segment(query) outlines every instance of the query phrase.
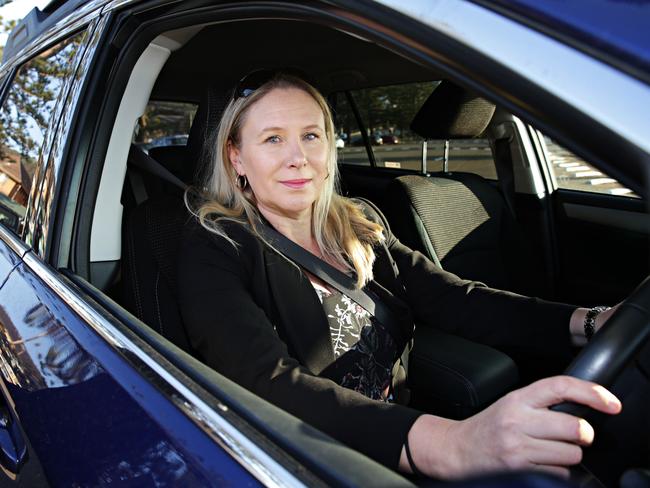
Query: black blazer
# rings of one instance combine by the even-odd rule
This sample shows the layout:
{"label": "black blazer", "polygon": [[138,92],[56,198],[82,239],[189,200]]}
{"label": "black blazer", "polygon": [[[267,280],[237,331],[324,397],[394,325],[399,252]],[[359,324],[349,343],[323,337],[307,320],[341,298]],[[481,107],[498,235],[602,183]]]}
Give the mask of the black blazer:
{"label": "black blazer", "polygon": [[[187,227],[182,239],[178,273],[181,314],[192,346],[202,361],[244,387],[352,447],[393,469],[397,467],[402,446],[413,423],[421,413],[405,406],[374,401],[317,375],[334,360],[327,318],[311,283],[302,271],[266,245],[241,224],[226,222],[224,227],[237,246],[191,222]],[[529,348],[536,352],[570,350],[569,319],[574,307],[494,290],[443,271],[422,255],[404,246],[386,228],[386,242],[376,248],[375,281],[408,304],[415,323],[438,328],[484,344],[500,347]]]}

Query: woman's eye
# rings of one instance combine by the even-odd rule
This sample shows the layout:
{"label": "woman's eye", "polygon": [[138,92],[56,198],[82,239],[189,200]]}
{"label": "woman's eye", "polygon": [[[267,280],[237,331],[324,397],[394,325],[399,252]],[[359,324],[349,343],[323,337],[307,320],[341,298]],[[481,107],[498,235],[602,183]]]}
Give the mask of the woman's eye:
{"label": "woman's eye", "polygon": [[280,141],[280,137],[278,136],[271,136],[267,138],[266,141],[267,142],[273,143],[273,144],[281,142]]}
{"label": "woman's eye", "polygon": [[306,140],[311,141],[315,140],[319,138],[319,135],[315,133],[306,133],[304,137]]}

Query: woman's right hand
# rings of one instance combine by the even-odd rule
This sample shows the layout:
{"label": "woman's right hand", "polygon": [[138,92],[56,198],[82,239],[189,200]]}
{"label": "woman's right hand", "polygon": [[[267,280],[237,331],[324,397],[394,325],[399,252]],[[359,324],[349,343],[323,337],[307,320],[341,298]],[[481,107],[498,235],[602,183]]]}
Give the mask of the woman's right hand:
{"label": "woman's right hand", "polygon": [[582,447],[593,443],[594,431],[587,421],[565,413],[550,411],[548,407],[566,401],[583,404],[604,413],[617,414],[621,409],[621,402],[606,389],[596,384],[568,376],[556,376],[538,381],[528,386],[509,393],[481,412],[463,421],[454,421],[424,414],[416,421],[409,433],[409,442],[416,466],[424,473],[437,478],[452,478],[493,471],[516,470],[540,470],[566,477],[569,472],[567,466],[578,464],[582,458]]}

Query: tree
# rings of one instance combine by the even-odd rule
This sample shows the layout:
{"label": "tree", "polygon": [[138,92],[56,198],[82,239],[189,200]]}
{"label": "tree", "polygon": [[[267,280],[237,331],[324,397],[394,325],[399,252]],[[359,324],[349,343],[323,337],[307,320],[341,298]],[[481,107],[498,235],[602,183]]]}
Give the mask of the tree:
{"label": "tree", "polygon": [[[5,21],[1,15],[0,17],[0,33],[8,33],[16,26],[16,21],[14,20]],[[0,8],[12,2],[14,0],[0,0]],[[3,56],[3,47],[5,46],[0,46],[0,60]]]}
{"label": "tree", "polygon": [[[79,34],[51,48],[21,66],[16,74],[0,112],[0,161],[7,164],[20,163],[20,174],[27,176],[31,180],[43,141],[43,135],[50,121],[56,100],[73,66],[76,54],[85,34]],[[28,189],[31,181],[21,181],[23,188]]]}
{"label": "tree", "polygon": [[409,126],[416,113],[433,90],[436,84],[432,82],[423,82],[381,87],[355,91],[353,95],[363,121],[369,132],[383,134],[390,132],[398,133],[404,138],[405,134],[410,134]]}

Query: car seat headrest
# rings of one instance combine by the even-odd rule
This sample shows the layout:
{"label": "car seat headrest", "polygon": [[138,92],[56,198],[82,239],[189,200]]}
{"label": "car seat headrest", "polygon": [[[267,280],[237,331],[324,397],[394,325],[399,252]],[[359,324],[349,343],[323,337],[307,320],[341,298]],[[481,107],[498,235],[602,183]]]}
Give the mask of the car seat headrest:
{"label": "car seat headrest", "polygon": [[495,105],[455,84],[443,80],[427,99],[415,116],[410,126],[411,130],[425,139],[463,139],[477,137],[481,135],[488,125],[495,111]]}
{"label": "car seat headrest", "polygon": [[231,97],[231,91],[218,87],[209,87],[204,93],[201,99],[188,136],[187,148],[190,160],[197,166],[202,166],[210,159],[211,153],[209,145],[211,144],[211,138],[216,132],[220,122],[224,110]]}

